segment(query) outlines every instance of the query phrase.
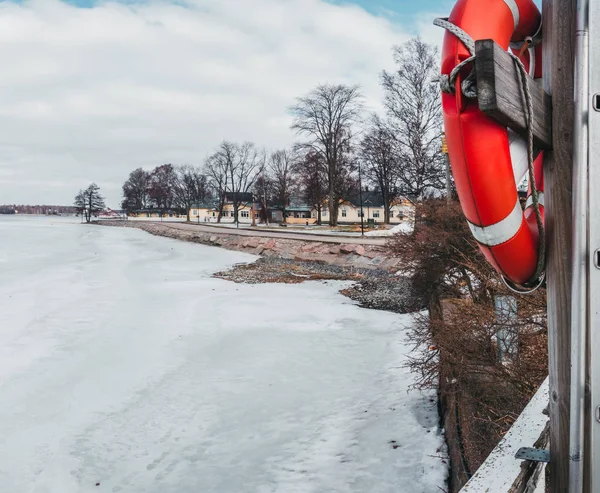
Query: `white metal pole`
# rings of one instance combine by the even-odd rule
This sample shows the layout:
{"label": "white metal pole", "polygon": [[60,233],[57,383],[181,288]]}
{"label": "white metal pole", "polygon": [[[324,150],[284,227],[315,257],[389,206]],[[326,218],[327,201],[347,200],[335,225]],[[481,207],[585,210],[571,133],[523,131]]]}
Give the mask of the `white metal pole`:
{"label": "white metal pole", "polygon": [[571,299],[571,375],[570,404],[569,493],[582,493],[584,485],[585,406],[586,365],[587,355],[588,301],[587,273],[588,269],[588,201],[588,159],[589,151],[588,128],[589,91],[589,0],[577,0],[574,88],[573,178],[572,225],[572,274]]}
{"label": "white metal pole", "polygon": [[600,362],[597,356],[597,350],[600,346],[600,224],[597,219],[600,212],[600,3],[595,1],[590,4],[589,30],[590,50],[589,61],[590,65],[589,122],[589,208],[590,213],[589,228],[588,271],[589,275],[589,323],[590,333],[589,337],[591,358],[590,363],[590,426],[591,430],[590,445],[591,457],[589,457],[591,485],[589,491],[593,492],[600,491]]}

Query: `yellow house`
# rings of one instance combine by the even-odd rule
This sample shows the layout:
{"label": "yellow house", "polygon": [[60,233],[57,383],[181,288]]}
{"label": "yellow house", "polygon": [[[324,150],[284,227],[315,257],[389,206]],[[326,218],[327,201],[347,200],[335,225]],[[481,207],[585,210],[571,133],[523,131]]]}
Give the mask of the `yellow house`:
{"label": "yellow house", "polygon": [[[205,204],[193,204],[190,210],[190,220],[200,222],[218,222],[219,213],[217,204],[213,203],[207,203]],[[252,204],[246,203],[240,203],[238,206],[239,223],[243,223],[252,224]],[[223,209],[220,223],[234,223],[234,208],[233,203],[227,202],[223,205]],[[258,222],[258,211],[255,209],[256,219]]]}
{"label": "yellow house", "polygon": [[[341,202],[338,211],[338,223],[342,224],[346,223],[355,224],[361,222],[361,216],[364,216],[364,222],[384,223],[385,219],[385,206],[379,192],[368,192],[366,191],[362,193],[362,213],[361,210],[361,199],[360,195]],[[403,197],[400,197],[393,201],[390,209],[390,224],[397,224],[408,221],[413,221],[415,216],[415,206],[411,201]],[[324,222],[329,221],[329,211],[326,205],[322,208],[321,217]],[[312,218],[319,217],[315,208],[312,212]]]}
{"label": "yellow house", "polygon": [[164,218],[184,218],[187,216],[176,213],[175,211],[166,211],[161,214],[160,210],[152,209],[143,209],[141,210],[128,212],[127,216],[133,218],[144,218],[151,219]]}
{"label": "yellow house", "polygon": [[214,204],[193,204],[190,210],[190,221],[209,222],[216,222],[217,218],[218,211]]}

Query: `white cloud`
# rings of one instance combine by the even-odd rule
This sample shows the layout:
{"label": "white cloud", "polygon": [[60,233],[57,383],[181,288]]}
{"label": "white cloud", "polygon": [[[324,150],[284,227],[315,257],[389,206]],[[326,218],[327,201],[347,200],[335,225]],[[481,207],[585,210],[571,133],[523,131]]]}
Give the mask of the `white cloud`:
{"label": "white cloud", "polygon": [[[391,64],[391,46],[408,40],[408,30],[354,6],[335,6],[320,0],[198,0],[184,4],[157,2],[129,5],[107,2],[85,10],[53,0],[34,0],[21,4],[0,2],[0,65],[3,69],[0,79],[0,203],[70,203],[77,189],[96,180],[114,208],[119,203],[121,184],[131,169],[140,166],[150,168],[166,162],[201,164],[205,156],[223,139],[252,140],[269,149],[290,144],[294,137],[289,128],[288,106],[318,83],[359,83],[370,105],[377,108],[381,97],[377,74]],[[424,39],[437,43],[439,37],[423,23]]]}

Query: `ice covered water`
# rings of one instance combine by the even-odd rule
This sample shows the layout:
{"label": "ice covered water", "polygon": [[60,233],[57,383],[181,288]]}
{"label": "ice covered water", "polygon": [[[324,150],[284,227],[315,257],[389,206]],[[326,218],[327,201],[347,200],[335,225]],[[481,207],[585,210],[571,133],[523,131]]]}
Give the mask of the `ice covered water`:
{"label": "ice covered water", "polygon": [[307,283],[299,285],[240,285],[210,277],[213,272],[255,258],[249,255],[154,237],[139,230],[82,225],[71,219],[0,217],[0,491],[8,493],[142,492],[146,493],[331,492],[432,492],[444,485],[443,441],[437,426],[435,394],[406,393],[414,378],[401,366],[410,348],[404,340],[408,316],[361,309],[338,293],[340,283]]}

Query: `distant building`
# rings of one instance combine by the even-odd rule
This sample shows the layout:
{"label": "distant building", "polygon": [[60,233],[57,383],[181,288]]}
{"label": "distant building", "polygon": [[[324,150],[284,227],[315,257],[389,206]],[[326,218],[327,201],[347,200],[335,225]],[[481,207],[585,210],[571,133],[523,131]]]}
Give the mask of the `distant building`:
{"label": "distant building", "polygon": [[[385,219],[385,206],[381,194],[378,192],[362,191],[362,215],[361,212],[361,199],[360,194],[351,197],[341,203],[338,211],[338,224],[355,224],[361,222],[361,216],[364,216],[364,222],[384,223]],[[390,210],[390,224],[398,224],[407,221],[413,221],[415,216],[415,207],[413,202],[408,199],[403,197],[399,197],[393,201]],[[321,215],[323,221],[329,221],[329,211],[326,206],[322,208]],[[312,217],[316,218],[318,214],[316,208],[312,212]]]}
{"label": "distant building", "polygon": [[[243,223],[252,224],[252,201],[253,197],[252,193],[229,193],[224,196],[224,201],[220,223],[235,223],[234,200],[237,201],[239,223]],[[219,216],[219,204],[217,200],[213,200],[205,203],[193,204],[190,210],[190,218],[192,221],[205,222],[218,222]],[[259,205],[254,203],[256,221],[259,222]]]}
{"label": "distant building", "polygon": [[[288,224],[314,224],[317,222],[316,218],[313,218],[312,213],[313,208],[309,205],[302,202],[294,198],[293,197],[285,208],[285,212],[286,216],[285,221]],[[283,207],[280,205],[273,205],[269,208],[270,218],[271,222],[276,222],[283,223]]]}
{"label": "distant building", "polygon": [[138,218],[185,218],[186,216],[179,213],[178,211],[172,210],[160,211],[162,210],[150,208],[127,212],[127,217]]}

